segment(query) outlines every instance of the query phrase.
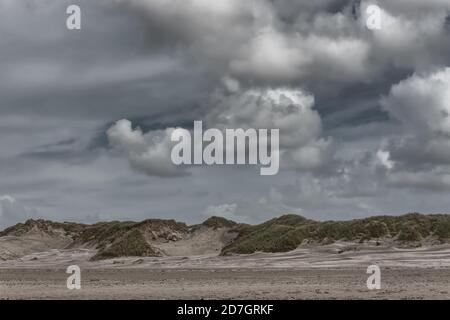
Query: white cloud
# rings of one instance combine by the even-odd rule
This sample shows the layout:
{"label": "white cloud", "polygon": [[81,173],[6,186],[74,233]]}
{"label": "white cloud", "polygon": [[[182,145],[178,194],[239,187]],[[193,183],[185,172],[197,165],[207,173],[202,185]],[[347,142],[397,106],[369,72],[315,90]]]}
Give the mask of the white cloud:
{"label": "white cloud", "polygon": [[390,139],[389,148],[390,153],[394,160],[409,166],[425,166],[431,164],[450,164],[450,90],[450,67],[428,74],[416,74],[392,87],[389,95],[382,100],[382,104],[389,114],[401,124],[401,135]]}
{"label": "white cloud", "polygon": [[230,62],[230,70],[232,74],[255,77],[260,79],[291,80],[297,78],[302,71],[301,69],[304,64],[307,64],[310,57],[300,54],[289,38],[273,30],[263,31],[259,34],[250,42],[248,46],[244,45],[241,49],[241,56],[234,59]]}
{"label": "white cloud", "polygon": [[332,81],[365,81],[371,69],[369,63],[370,44],[358,34],[361,27],[349,14],[345,15],[341,13],[330,15],[319,14],[312,19],[313,23],[304,29],[304,25],[287,28],[273,4],[266,0],[254,1],[218,0],[213,2],[201,0],[176,1],[146,0],[124,0],[124,2],[143,10],[147,15],[150,24],[161,31],[167,39],[185,47],[185,54],[202,64],[208,59],[208,65],[239,78],[284,83],[294,80],[304,80],[322,76]]}
{"label": "white cloud", "polygon": [[376,154],[376,156],[381,165],[390,170],[394,168],[395,163],[390,159],[390,155],[389,151],[382,150],[378,150]]}
{"label": "white cloud", "polygon": [[[444,64],[448,59],[448,55],[450,42],[446,33],[444,26],[447,14],[444,10],[423,12],[419,15],[408,15],[406,11],[390,12],[390,6],[381,8],[381,28],[370,32],[369,40],[372,45],[372,50],[373,63],[381,66],[388,67],[392,64],[399,67],[410,68],[417,70],[425,69],[435,65]],[[365,2],[362,8],[363,15],[361,21],[362,24],[366,21],[365,8],[371,2]],[[412,3],[411,5],[404,5],[405,10],[409,7],[415,7]]]}
{"label": "white cloud", "polygon": [[299,34],[286,35],[272,30],[267,30],[256,36],[248,46],[242,46],[241,55],[231,61],[229,70],[235,75],[272,81],[280,81],[303,80],[315,78],[323,78],[334,81],[349,81],[360,80],[368,76],[369,68],[368,58],[371,46],[363,40],[350,37],[335,37],[318,35],[314,34],[306,36]]}
{"label": "white cloud", "polygon": [[205,120],[209,127],[227,128],[252,128],[279,129],[280,137],[280,147],[281,151],[280,162],[282,166],[305,170],[314,170],[328,164],[331,157],[331,140],[322,137],[322,125],[320,115],[313,109],[315,97],[301,90],[286,88],[266,89],[254,88],[231,93],[226,93],[221,90],[216,91],[210,101],[211,109]]}
{"label": "white cloud", "polygon": [[[409,68],[426,68],[436,63],[445,63],[448,59],[450,41],[445,32],[444,24],[448,13],[442,9],[449,6],[445,1],[435,0],[425,5],[419,1],[395,3],[388,1],[380,1],[382,26],[380,30],[366,30],[367,15],[366,8],[374,1],[363,1],[360,6],[350,2],[340,12],[330,13],[323,10],[333,5],[332,1],[323,1],[316,5],[289,2],[282,4],[263,0],[255,1],[219,0],[213,2],[204,0],[170,1],[154,0],[124,0],[124,2],[142,9],[148,16],[150,24],[164,34],[166,39],[184,47],[186,55],[204,65],[206,60],[213,69],[245,80],[282,84],[298,81],[324,80],[336,83],[369,82],[392,65]],[[288,15],[290,23],[285,22]]]}
{"label": "white cloud", "polygon": [[170,157],[172,143],[170,137],[174,128],[168,128],[164,130],[159,130],[151,131],[145,134],[138,128],[133,130],[131,121],[123,119],[116,122],[107,132],[108,139],[111,145],[126,153],[131,167],[135,170],[150,175],[164,177],[182,176],[188,174],[180,167],[178,167],[173,164]]}
{"label": "white cloud", "polygon": [[417,73],[393,86],[388,96],[384,97],[381,102],[386,111],[399,124],[397,134],[388,138],[381,151],[377,153],[378,159],[389,171],[385,176],[385,181],[389,187],[405,188],[436,191],[449,189],[449,184],[450,171],[450,68],[443,68],[430,73]]}
{"label": "white cloud", "polygon": [[441,134],[450,135],[450,68],[446,68],[433,73],[424,75],[416,74],[392,87],[389,96],[382,100],[382,104],[388,112],[410,130],[422,135],[426,135]]}

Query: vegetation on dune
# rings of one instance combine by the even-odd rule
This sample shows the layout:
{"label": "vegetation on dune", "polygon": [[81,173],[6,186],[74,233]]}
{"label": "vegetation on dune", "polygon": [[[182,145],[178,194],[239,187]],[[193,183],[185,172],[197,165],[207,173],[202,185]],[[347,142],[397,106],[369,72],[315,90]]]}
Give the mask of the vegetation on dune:
{"label": "vegetation on dune", "polygon": [[62,223],[41,219],[33,220],[35,219],[30,219],[23,223],[19,223],[13,226],[9,227],[2,231],[0,231],[0,237],[7,236],[21,236],[26,234],[34,229],[42,231],[47,233],[50,235],[54,235],[56,230],[60,230],[64,231],[68,235],[73,235],[78,233],[86,227],[87,225],[77,223],[67,222]]}
{"label": "vegetation on dune", "polygon": [[94,260],[108,259],[112,258],[126,256],[159,256],[158,252],[148,243],[142,233],[139,230],[135,229],[129,232],[122,237],[107,248],[99,250],[98,253],[91,259]]}
{"label": "vegetation on dune", "polygon": [[106,259],[124,256],[158,256],[161,254],[146,240],[146,234],[151,234],[153,240],[160,238],[166,240],[173,239],[177,239],[175,235],[178,233],[183,233],[189,231],[186,224],[177,222],[174,220],[152,219],[148,219],[138,223],[134,222],[112,222],[93,225],[93,229],[88,229],[83,233],[85,237],[82,241],[93,242],[97,244],[98,253],[91,259],[95,260]]}
{"label": "vegetation on dune", "polygon": [[53,236],[69,236],[72,240],[70,247],[85,246],[92,247],[98,250],[97,254],[92,258],[95,260],[105,259],[123,256],[156,256],[160,254],[149,242],[149,240],[159,240],[168,241],[180,239],[184,233],[188,232],[189,228],[186,224],[177,222],[174,220],[148,219],[141,222],[121,221],[101,222],[90,225],[71,223],[62,223],[43,220],[29,220],[6,229],[0,233],[0,236],[22,236],[33,230]]}
{"label": "vegetation on dune", "polygon": [[148,231],[150,230],[154,232],[162,233],[170,231],[171,232],[181,232],[179,233],[187,232],[189,228],[185,223],[178,222],[172,219],[168,220],[160,219],[148,219],[136,224],[136,227],[144,231]]}
{"label": "vegetation on dune", "polygon": [[216,229],[226,227],[226,228],[230,228],[235,226],[238,224],[237,223],[231,220],[226,219],[222,217],[212,216],[203,222],[202,225],[208,227]]}
{"label": "vegetation on dune", "polygon": [[286,215],[255,226],[242,226],[233,229],[239,234],[234,242],[223,248],[222,254],[240,253],[246,254],[258,251],[271,252],[281,252],[293,250],[304,242],[312,242],[322,244],[327,244],[338,240],[364,242],[368,240],[389,238],[401,245],[420,245],[423,240],[432,236],[436,241],[445,242],[450,241],[450,215],[423,215],[414,213],[401,216],[381,216],[345,221],[327,221],[321,222],[310,220],[300,216],[292,215]]}
{"label": "vegetation on dune", "polygon": [[446,219],[448,220],[444,220],[439,223],[436,224],[435,228],[436,232],[436,236],[443,242],[446,240],[450,239],[450,219]]}
{"label": "vegetation on dune", "polygon": [[132,229],[137,223],[128,221],[124,222],[116,221],[112,221],[110,222],[101,222],[90,225],[85,228],[76,239],[76,243],[89,244],[101,250],[105,248],[124,235]]}
{"label": "vegetation on dune", "polygon": [[123,256],[158,256],[159,253],[148,241],[145,235],[150,234],[151,240],[156,240],[160,238],[166,240],[178,239],[176,235],[189,231],[186,224],[177,222],[174,220],[148,219],[138,223],[134,222],[122,222],[116,221],[104,223],[97,223],[85,229],[78,240],[84,243],[92,244],[100,251],[92,258],[95,260],[106,259]]}

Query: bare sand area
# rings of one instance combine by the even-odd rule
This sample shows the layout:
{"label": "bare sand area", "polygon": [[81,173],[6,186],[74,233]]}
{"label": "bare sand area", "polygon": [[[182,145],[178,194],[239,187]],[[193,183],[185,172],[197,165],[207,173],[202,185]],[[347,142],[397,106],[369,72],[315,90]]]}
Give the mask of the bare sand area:
{"label": "bare sand area", "polygon": [[[212,255],[160,257],[130,257],[91,262],[89,258],[96,253],[94,249],[54,250],[27,255],[19,259],[0,261],[0,299],[450,299],[450,246],[446,245],[424,248],[408,249],[355,246],[347,243],[338,243],[328,246],[300,248],[286,253],[257,253],[249,255],[218,256]],[[82,290],[68,290],[65,284],[68,276],[65,272],[68,265],[78,264],[81,268]],[[381,290],[367,290],[367,265],[376,264],[381,268]]]}
{"label": "bare sand area", "polygon": [[244,269],[185,270],[173,269],[85,269],[82,274],[82,289],[69,291],[66,287],[66,275],[62,269],[45,269],[41,270],[27,269],[0,269],[1,299],[450,299],[450,269],[420,269],[406,268],[384,269],[382,273],[382,289],[369,291],[366,286],[367,275],[364,268],[328,269],[330,268],[293,270],[277,269],[279,270],[255,269]]}

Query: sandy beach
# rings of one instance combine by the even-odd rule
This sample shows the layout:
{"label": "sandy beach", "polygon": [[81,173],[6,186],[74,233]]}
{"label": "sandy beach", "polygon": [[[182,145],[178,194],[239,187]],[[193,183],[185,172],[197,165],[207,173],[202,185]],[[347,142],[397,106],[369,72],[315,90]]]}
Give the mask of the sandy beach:
{"label": "sandy beach", "polygon": [[[450,299],[450,247],[446,246],[412,249],[384,248],[361,248],[342,252],[343,243],[317,248],[303,248],[285,253],[260,253],[224,257],[218,256],[205,256],[146,258],[129,257],[95,262],[88,261],[90,256],[94,254],[91,250],[54,250],[26,256],[20,259],[0,262],[0,299],[7,299]],[[80,265],[82,289],[69,291],[66,286],[66,267],[73,264]],[[366,285],[367,265],[376,264],[381,268],[381,290],[369,290]]]}

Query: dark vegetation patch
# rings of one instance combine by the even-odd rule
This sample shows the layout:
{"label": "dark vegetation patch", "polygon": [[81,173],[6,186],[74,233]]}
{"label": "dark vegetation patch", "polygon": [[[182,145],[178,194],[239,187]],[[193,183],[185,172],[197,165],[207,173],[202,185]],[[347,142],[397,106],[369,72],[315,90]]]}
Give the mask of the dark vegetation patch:
{"label": "dark vegetation patch", "polygon": [[326,221],[322,222],[310,220],[296,215],[285,215],[255,226],[244,225],[231,229],[239,234],[235,241],[222,249],[224,255],[233,253],[246,254],[258,251],[269,252],[283,252],[293,250],[304,242],[312,242],[320,244],[327,244],[340,240],[362,242],[382,238],[390,238],[400,245],[411,246],[417,246],[426,238],[431,237],[442,243],[450,241],[450,215],[439,214],[431,215],[424,215],[416,213],[399,216],[378,216],[362,219],[358,219],[347,221]]}
{"label": "dark vegetation patch", "polygon": [[129,232],[122,237],[107,248],[99,250],[98,253],[90,260],[95,260],[108,259],[117,257],[130,256],[156,256],[160,255],[146,240],[142,233],[139,230],[135,229]]}
{"label": "dark vegetation patch", "polygon": [[202,225],[208,227],[216,229],[225,227],[229,228],[233,227],[237,225],[237,223],[231,220],[226,219],[222,217],[212,216],[203,222]]}

